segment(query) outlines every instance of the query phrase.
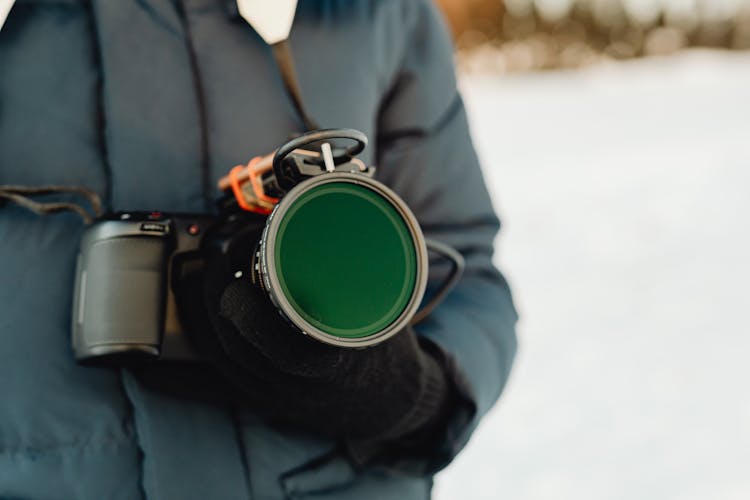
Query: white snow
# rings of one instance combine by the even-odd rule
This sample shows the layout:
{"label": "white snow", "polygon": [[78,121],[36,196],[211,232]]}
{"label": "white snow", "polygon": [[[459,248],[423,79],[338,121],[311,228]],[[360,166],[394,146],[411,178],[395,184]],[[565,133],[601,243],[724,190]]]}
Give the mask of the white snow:
{"label": "white snow", "polygon": [[750,499],[750,337],[748,333],[750,263],[750,54],[696,51],[672,57],[600,66],[581,71],[515,75],[463,75],[461,82],[477,148],[503,221],[497,263],[510,279],[522,317],[519,327],[520,351],[508,388],[498,404],[485,419],[464,451],[436,481],[436,500],[512,499],[516,500],[697,499]]}

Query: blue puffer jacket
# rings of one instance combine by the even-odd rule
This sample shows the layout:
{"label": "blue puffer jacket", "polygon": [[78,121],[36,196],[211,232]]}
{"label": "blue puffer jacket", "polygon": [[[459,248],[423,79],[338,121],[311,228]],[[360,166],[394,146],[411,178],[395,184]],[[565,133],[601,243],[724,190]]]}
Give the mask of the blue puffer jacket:
{"label": "blue puffer jacket", "polygon": [[[378,178],[399,193],[413,209],[428,236],[457,247],[467,258],[467,273],[448,298],[418,329],[449,353],[476,405],[476,413],[455,421],[430,456],[370,470],[355,470],[327,439],[266,424],[254,415],[150,392],[127,371],[76,366],[68,342],[74,257],[83,226],[74,214],[41,217],[11,205],[0,208],[0,498],[67,499],[420,499],[430,497],[430,474],[459,452],[478,420],[497,399],[506,381],[515,350],[514,324],[516,317],[506,283],[491,264],[493,241],[499,226],[481,176],[455,82],[449,40],[438,14],[428,0],[300,0],[291,40],[305,101],[322,127],[356,127],[373,139],[364,159],[379,166]],[[113,210],[205,211],[216,180],[231,167],[274,148],[299,126],[267,47],[227,2],[211,0],[18,0],[0,34],[0,184],[79,184],[97,191]]]}

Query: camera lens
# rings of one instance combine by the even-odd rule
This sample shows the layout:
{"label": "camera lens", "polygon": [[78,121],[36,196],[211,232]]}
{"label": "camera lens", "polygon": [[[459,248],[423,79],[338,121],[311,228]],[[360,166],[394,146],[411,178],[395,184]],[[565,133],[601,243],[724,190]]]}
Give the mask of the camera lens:
{"label": "camera lens", "polygon": [[286,196],[273,215],[265,243],[261,245],[261,272],[265,274],[267,287],[275,302],[290,320],[302,330],[321,340],[341,345],[366,345],[383,339],[403,327],[419,305],[424,289],[426,274],[426,255],[423,238],[417,224],[403,202],[381,184],[354,174],[330,174],[307,185],[301,184]]}

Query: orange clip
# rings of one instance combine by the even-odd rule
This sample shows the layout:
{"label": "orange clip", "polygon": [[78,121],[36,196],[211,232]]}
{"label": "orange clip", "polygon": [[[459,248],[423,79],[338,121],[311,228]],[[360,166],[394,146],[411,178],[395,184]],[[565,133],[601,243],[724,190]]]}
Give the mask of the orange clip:
{"label": "orange clip", "polygon": [[275,205],[279,202],[279,198],[271,197],[266,194],[262,185],[261,178],[262,174],[270,170],[270,167],[259,167],[259,163],[264,158],[260,157],[254,157],[249,163],[247,168],[248,168],[249,177],[255,194],[258,199],[271,205]]}
{"label": "orange clip", "polygon": [[[264,191],[261,178],[264,173],[268,172],[272,168],[271,164],[265,165],[259,165],[265,157],[255,157],[249,162],[247,166],[239,165],[231,169],[228,176],[229,183],[235,198],[242,209],[266,215],[271,213],[274,206],[278,203],[279,199],[267,195]],[[243,191],[242,187],[248,180],[251,182],[252,192],[254,197]]]}

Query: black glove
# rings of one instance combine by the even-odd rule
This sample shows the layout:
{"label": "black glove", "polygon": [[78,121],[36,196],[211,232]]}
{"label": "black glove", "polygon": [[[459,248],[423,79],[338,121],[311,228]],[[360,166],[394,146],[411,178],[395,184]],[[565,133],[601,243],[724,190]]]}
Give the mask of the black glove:
{"label": "black glove", "polygon": [[283,319],[262,290],[244,277],[236,280],[223,262],[209,262],[204,279],[204,296],[207,315],[213,331],[204,333],[202,341],[212,353],[216,366],[246,395],[245,402],[257,413],[319,433],[360,443],[396,441],[411,437],[414,442],[423,439],[445,416],[449,402],[448,384],[442,367],[428,351],[436,348],[426,340],[419,340],[409,327],[378,345],[357,349],[327,345],[302,334]]}

